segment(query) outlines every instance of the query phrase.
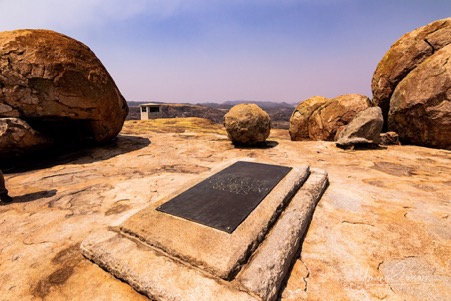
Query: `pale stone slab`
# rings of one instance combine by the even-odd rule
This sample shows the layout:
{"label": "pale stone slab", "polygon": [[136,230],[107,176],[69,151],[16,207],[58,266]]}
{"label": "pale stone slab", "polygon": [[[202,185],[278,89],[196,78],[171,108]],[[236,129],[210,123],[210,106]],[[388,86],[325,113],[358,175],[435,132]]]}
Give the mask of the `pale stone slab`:
{"label": "pale stone slab", "polygon": [[307,230],[317,203],[321,197],[328,184],[328,176],[326,172],[322,170],[312,168],[310,176],[292,200],[269,233],[267,237],[258,248],[252,258],[250,263],[237,275],[236,281],[240,283],[240,286],[262,298],[262,300],[274,300],[277,298],[279,289],[289,270],[295,258],[298,254],[302,239]]}
{"label": "pale stone slab", "polygon": [[231,234],[156,210],[157,207],[171,199],[172,195],[151,206],[137,213],[122,224],[121,231],[138,238],[147,244],[163,251],[170,255],[210,273],[215,276],[225,279],[232,279],[246,262],[248,258],[263,239],[284,208],[307,178],[310,172],[308,166],[294,167],[275,187],[235,231]]}
{"label": "pale stone slab", "polygon": [[254,301],[259,300],[246,293],[235,289],[223,281],[206,276],[198,270],[189,267],[162,254],[134,239],[112,230],[101,230],[83,241],[81,248],[83,255],[103,268],[107,269],[114,276],[127,282],[136,290],[146,295],[153,300],[163,300],[196,301],[202,300],[235,301]]}

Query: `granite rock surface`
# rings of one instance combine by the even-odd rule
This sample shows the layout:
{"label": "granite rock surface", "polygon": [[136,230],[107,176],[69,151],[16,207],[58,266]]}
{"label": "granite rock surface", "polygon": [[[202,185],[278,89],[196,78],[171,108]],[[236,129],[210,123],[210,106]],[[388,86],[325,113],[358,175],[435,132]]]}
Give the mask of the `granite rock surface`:
{"label": "granite rock surface", "polygon": [[451,240],[450,219],[451,151],[413,146],[390,145],[385,149],[354,151],[338,149],[333,142],[315,141],[291,141],[287,130],[272,130],[269,139],[278,143],[272,148],[235,148],[228,139],[224,128],[204,120],[192,118],[142,121],[127,121],[117,140],[109,144],[49,158],[24,166],[7,162],[0,162],[13,203],[0,204],[0,300],[148,300],[146,298],[83,257],[80,251],[80,243],[91,234],[111,226],[115,227],[140,210],[158,201],[184,184],[210,172],[217,165],[236,158],[247,157],[283,165],[311,165],[328,171],[330,185],[317,206],[302,245],[302,250],[291,271],[281,297],[283,301],[307,300],[446,300],[451,298],[450,257]]}

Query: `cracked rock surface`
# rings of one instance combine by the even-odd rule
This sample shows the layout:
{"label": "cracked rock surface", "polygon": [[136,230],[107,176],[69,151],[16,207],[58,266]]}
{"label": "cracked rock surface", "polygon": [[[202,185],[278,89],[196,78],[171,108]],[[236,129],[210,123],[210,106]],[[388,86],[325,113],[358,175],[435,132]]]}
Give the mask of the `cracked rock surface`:
{"label": "cracked rock surface", "polygon": [[104,142],[112,139],[119,133],[129,109],[126,103],[110,75],[100,61],[90,49],[82,43],[61,34],[47,30],[16,30],[0,32],[0,117],[13,117],[22,119],[36,130],[59,139],[66,139],[80,135],[90,137],[99,142]]}
{"label": "cracked rock surface", "polygon": [[281,165],[308,165],[326,170],[329,176],[330,185],[318,204],[303,243],[299,259],[295,262],[281,297],[282,301],[318,300],[451,300],[451,232],[450,225],[451,151],[412,146],[389,145],[386,149],[355,151],[338,149],[333,142],[315,141],[291,141],[287,130],[272,130],[268,139],[278,145],[271,148],[235,148],[228,139],[224,128],[204,120],[194,118],[139,121],[126,121],[123,129],[117,140],[110,144],[52,158],[33,167],[3,169],[13,202],[0,205],[0,300],[143,300],[147,299],[82,256],[78,245],[90,234],[101,229],[119,225],[130,216],[190,181],[207,174],[217,165],[236,158],[245,157]]}

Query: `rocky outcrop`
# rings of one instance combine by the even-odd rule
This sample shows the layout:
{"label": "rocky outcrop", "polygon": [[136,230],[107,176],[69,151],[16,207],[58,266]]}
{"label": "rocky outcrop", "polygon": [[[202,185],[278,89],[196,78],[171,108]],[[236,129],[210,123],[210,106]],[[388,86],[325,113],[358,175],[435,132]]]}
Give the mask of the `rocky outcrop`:
{"label": "rocky outcrop", "polygon": [[32,127],[41,132],[56,137],[57,141],[73,134],[91,138],[98,142],[104,142],[112,139],[119,133],[129,109],[126,103],[110,75],[94,53],[85,45],[73,39],[58,33],[46,30],[17,30],[0,33],[0,117],[16,117],[27,121]]}
{"label": "rocky outcrop", "polygon": [[23,120],[16,118],[0,118],[0,157],[3,159],[11,158],[21,154],[23,152],[29,152],[45,148],[53,144],[53,140],[49,137],[43,135],[33,129]]}
{"label": "rocky outcrop", "polygon": [[315,96],[302,102],[296,107],[291,116],[290,121],[289,133],[292,141],[310,140],[309,128],[309,124],[310,118],[315,111],[320,107],[326,103],[330,101],[330,99],[320,96]]}
{"label": "rocky outcrop", "polygon": [[270,118],[268,114],[258,106],[254,104],[239,104],[230,109],[230,110],[224,117],[224,125],[227,131],[227,135],[232,142],[237,145],[248,146],[253,146],[265,142],[270,133],[271,125]]}
{"label": "rocky outcrop", "polygon": [[359,145],[377,145],[380,140],[380,134],[382,129],[383,123],[382,111],[381,111],[380,107],[371,107],[357,114],[353,120],[343,129],[338,136],[337,142],[337,146],[343,147],[347,147]]}
{"label": "rocky outcrop", "polygon": [[[441,52],[439,50],[445,47],[451,43],[451,18],[438,20],[406,34],[393,44],[379,63],[373,77],[372,82],[373,102],[382,108],[385,123],[384,130],[395,130],[388,123],[392,97],[397,89],[399,94],[405,93],[407,87],[404,83],[403,88],[396,88],[408,77],[412,71],[421,66],[430,64],[431,60],[427,59],[435,56]],[[417,74],[418,81],[416,87],[419,89],[424,89],[431,90],[423,82],[423,78],[419,79]],[[436,90],[434,94],[450,94],[445,90]],[[411,139],[401,133],[399,133],[401,139]],[[434,89],[442,89],[441,85],[436,85]],[[421,142],[421,145],[429,145],[429,142]],[[416,95],[423,99],[426,95]],[[432,67],[421,67],[430,70]],[[418,143],[413,140],[408,143]],[[439,101],[436,98],[435,102]],[[417,102],[417,100],[412,101]]]}
{"label": "rocky outcrop", "polygon": [[388,125],[389,129],[398,133],[402,141],[417,145],[447,149],[451,149],[451,46],[450,44],[437,52],[408,74],[397,86],[391,98]]}
{"label": "rocky outcrop", "polygon": [[317,140],[332,141],[336,140],[337,135],[355,116],[359,112],[371,107],[371,102],[368,97],[358,94],[345,94],[332,99],[328,99],[320,96],[314,97],[304,102],[300,103],[292,115],[290,125],[290,135],[292,140]]}
{"label": "rocky outcrop", "polygon": [[[52,158],[53,165],[24,172],[9,170],[5,173],[6,185],[14,202],[0,205],[0,288],[1,300],[115,300],[149,301],[146,297],[83,257],[80,251],[80,243],[93,233],[101,229],[118,225],[143,208],[155,205],[189,183],[194,183],[238,158],[251,158],[257,162],[287,166],[312,165],[328,171],[330,185],[316,208],[291,273],[288,277],[280,301],[323,300],[445,300],[451,293],[449,263],[450,226],[449,191],[451,168],[451,151],[413,146],[389,146],[386,151],[372,150],[350,152],[334,147],[330,142],[308,141],[301,143],[290,142],[287,130],[271,129],[270,139],[279,142],[278,146],[270,149],[236,148],[229,142],[223,127],[207,121],[178,119],[126,121],[122,132],[114,144],[99,146],[70,157]],[[171,276],[159,281],[168,284],[183,285],[179,275],[173,271]],[[293,212],[287,212],[294,220],[298,213],[307,209],[301,205]],[[294,236],[295,228],[289,227],[284,234]],[[216,243],[207,237],[198,244]],[[195,292],[203,292],[203,285],[199,285]]]}

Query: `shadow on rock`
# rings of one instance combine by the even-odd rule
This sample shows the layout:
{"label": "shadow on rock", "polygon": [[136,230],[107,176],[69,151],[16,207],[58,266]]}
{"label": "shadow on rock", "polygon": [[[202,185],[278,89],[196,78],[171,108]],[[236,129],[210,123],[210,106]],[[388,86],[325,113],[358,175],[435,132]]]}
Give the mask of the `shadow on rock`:
{"label": "shadow on rock", "polygon": [[[27,194],[19,196],[13,197],[13,201],[10,203],[21,203],[34,201],[39,199],[52,197],[56,195],[57,191],[58,190],[55,189],[51,190],[46,190]],[[2,205],[11,204],[9,203],[0,203]]]}
{"label": "shadow on rock", "polygon": [[370,150],[387,150],[388,147],[384,145],[373,144],[367,143],[369,144],[364,144],[346,145],[342,145],[336,144],[336,147],[345,150],[357,150],[361,151]]}
{"label": "shadow on rock", "polygon": [[266,141],[261,143],[260,143],[250,146],[246,145],[234,144],[235,148],[244,149],[268,149],[276,147],[279,143],[276,141]]}
{"label": "shadow on rock", "polygon": [[13,159],[5,160],[1,160],[0,164],[0,168],[5,174],[10,173],[30,171],[40,169],[49,168],[58,165],[63,165],[68,163],[75,164],[86,164],[109,159],[118,155],[138,150],[150,145],[151,141],[149,139],[135,136],[119,135],[113,141],[100,145],[86,144],[75,146],[64,146],[41,152],[22,156]]}

